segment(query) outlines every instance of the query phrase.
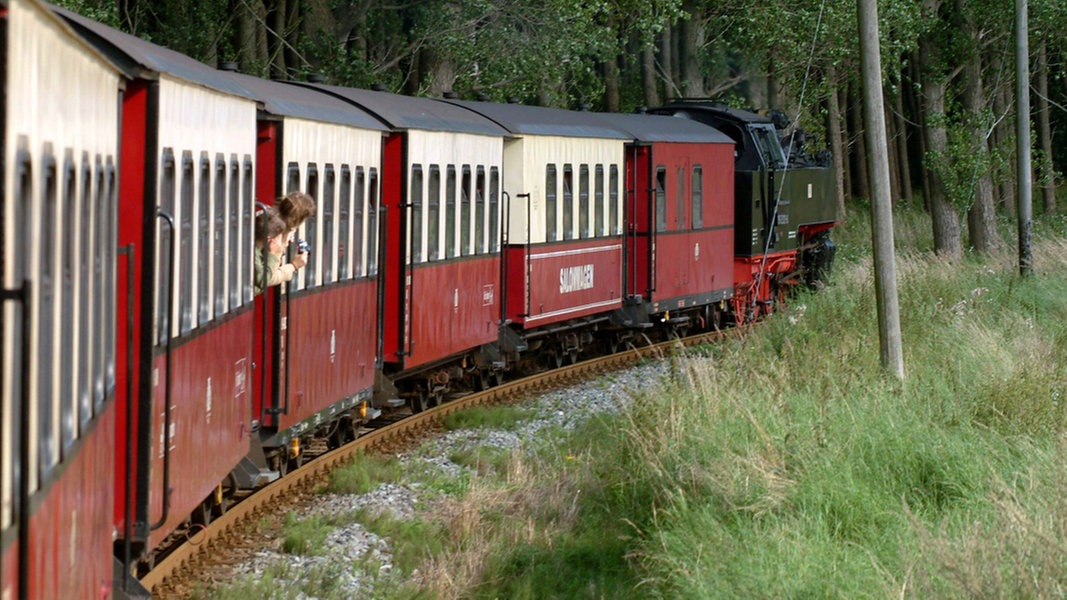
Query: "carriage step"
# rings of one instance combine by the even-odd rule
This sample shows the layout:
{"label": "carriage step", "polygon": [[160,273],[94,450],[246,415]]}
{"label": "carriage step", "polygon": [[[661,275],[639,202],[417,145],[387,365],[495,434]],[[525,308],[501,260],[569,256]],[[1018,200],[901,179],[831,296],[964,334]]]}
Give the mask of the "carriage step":
{"label": "carriage step", "polygon": [[404,399],[400,398],[389,398],[384,401],[384,405],[391,408],[397,408],[405,406],[407,403]]}

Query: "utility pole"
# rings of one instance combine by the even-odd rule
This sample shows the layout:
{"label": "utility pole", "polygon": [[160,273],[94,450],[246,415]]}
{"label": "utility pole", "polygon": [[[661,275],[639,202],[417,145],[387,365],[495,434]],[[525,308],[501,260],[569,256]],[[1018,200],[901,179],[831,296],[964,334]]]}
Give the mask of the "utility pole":
{"label": "utility pole", "polygon": [[858,0],[858,15],[863,87],[865,128],[872,199],[872,235],[882,368],[900,380],[904,380],[904,371],[897,288],[889,168],[881,69],[877,5],[876,0]]}
{"label": "utility pole", "polygon": [[1030,116],[1027,0],[1015,0],[1016,30],[1015,43],[1017,114],[1016,130],[1017,138],[1017,197],[1019,267],[1021,276],[1029,276],[1032,272],[1032,194]]}

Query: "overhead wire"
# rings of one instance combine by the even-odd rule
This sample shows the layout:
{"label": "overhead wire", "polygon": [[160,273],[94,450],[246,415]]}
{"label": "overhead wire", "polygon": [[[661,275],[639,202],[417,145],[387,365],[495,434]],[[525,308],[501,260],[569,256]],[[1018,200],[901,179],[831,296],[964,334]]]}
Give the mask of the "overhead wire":
{"label": "overhead wire", "polygon": [[822,0],[819,11],[810,49],[797,107],[796,115],[791,125],[788,148],[785,154],[782,170],[782,180],[776,192],[769,222],[765,228],[766,232],[763,251],[760,264],[760,268],[757,275],[755,291],[752,298],[752,307],[756,304],[759,292],[765,276],[768,255],[774,235],[774,229],[778,216],[778,210],[785,185],[785,180],[788,174],[796,133],[805,99],[807,86],[809,81],[817,42],[825,8],[826,0]]}

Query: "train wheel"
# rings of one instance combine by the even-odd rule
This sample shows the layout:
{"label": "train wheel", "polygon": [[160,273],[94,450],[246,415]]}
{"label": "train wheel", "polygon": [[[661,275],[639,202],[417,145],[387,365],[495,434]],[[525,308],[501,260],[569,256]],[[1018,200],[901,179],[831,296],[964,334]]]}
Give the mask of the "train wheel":
{"label": "train wheel", "polygon": [[269,460],[271,469],[278,472],[280,477],[284,477],[288,472],[289,462],[283,451],[277,451]]}
{"label": "train wheel", "polygon": [[568,353],[568,363],[572,365],[579,363],[578,354],[578,350],[570,350]]}
{"label": "train wheel", "polygon": [[425,393],[419,391],[411,400],[411,408],[413,413],[420,413],[430,408],[430,403],[429,399]]}
{"label": "train wheel", "polygon": [[212,495],[200,503],[193,511],[191,518],[193,525],[199,525],[206,526],[210,524],[212,520],[214,511],[214,501]]}
{"label": "train wheel", "polygon": [[302,449],[301,452],[295,457],[288,459],[289,467],[290,471],[299,469],[303,466],[304,460],[304,454]]}
{"label": "train wheel", "polygon": [[230,503],[237,490],[237,484],[234,476],[230,474],[223,483],[221,487],[221,493],[215,498],[216,502],[214,506],[215,518],[220,517],[225,514],[228,509]]}

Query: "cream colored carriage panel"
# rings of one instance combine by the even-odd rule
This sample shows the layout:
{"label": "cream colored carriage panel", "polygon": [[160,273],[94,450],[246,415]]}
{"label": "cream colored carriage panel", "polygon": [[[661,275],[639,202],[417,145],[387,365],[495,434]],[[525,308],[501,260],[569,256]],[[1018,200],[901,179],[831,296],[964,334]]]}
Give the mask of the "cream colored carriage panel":
{"label": "cream colored carriage panel", "polygon": [[[81,167],[84,155],[92,165],[99,156],[103,166],[109,156],[116,170],[119,75],[110,65],[70,33],[68,28],[37,2],[13,0],[8,5],[7,103],[4,173],[4,259],[5,265],[3,286],[7,289],[20,288],[24,277],[29,279],[32,303],[20,316],[14,304],[4,302],[3,356],[22,356],[21,339],[14,329],[31,323],[29,356],[29,379],[22,382],[30,397],[29,431],[22,431],[13,414],[20,395],[12,386],[18,365],[15,360],[3,360],[2,423],[3,457],[19,456],[12,437],[17,433],[29,436],[30,472],[26,474],[31,492],[41,486],[40,464],[51,467],[61,460],[60,394],[62,378],[74,376],[71,387],[76,395],[80,387],[78,373],[64,374],[52,366],[61,364],[61,339],[64,329],[82,336],[100,336],[93,323],[80,323],[78,314],[62,315],[63,293],[71,293],[75,302],[86,283],[75,278],[72,290],[64,291],[60,285],[53,285],[51,310],[44,312],[36,300],[41,297],[42,250],[38,241],[42,231],[49,231],[54,241],[50,271],[59,279],[62,242],[68,236],[74,244],[80,243],[80,231],[93,225],[95,215],[85,224],[80,210],[64,221],[62,194],[68,176],[73,190],[81,190],[86,181]],[[13,522],[14,460],[5,460],[0,469],[0,523],[5,527]],[[51,358],[41,358],[40,322],[51,321]],[[49,223],[44,222],[43,200],[47,177],[53,177],[54,202]],[[76,437],[79,405],[74,400],[72,410],[61,416]],[[51,377],[51,398],[41,398],[39,376]],[[48,415],[51,440],[41,440],[38,421]],[[45,165],[46,148],[53,163]],[[75,366],[84,357],[72,356]],[[68,158],[73,169],[68,171]]]}
{"label": "cream colored carriage panel", "polygon": [[[446,218],[446,174],[449,166],[455,166],[458,181],[462,178],[462,168],[468,165],[475,174],[478,166],[484,167],[487,182],[493,168],[502,169],[503,155],[503,140],[499,137],[447,132],[409,131],[407,135],[407,163],[405,167],[406,189],[411,191],[411,165],[421,165],[424,180],[422,187],[422,203],[424,208],[421,213],[422,222],[421,251],[414,249],[425,261],[429,253],[427,230],[430,211],[426,209],[428,200],[430,165],[436,165],[440,168],[441,180],[441,204],[438,216],[437,256],[441,259],[447,257],[445,224]],[[483,215],[483,224],[487,237],[499,235],[501,209],[497,211],[497,222],[490,222],[491,211],[487,207]],[[454,226],[454,239],[457,245],[462,238],[460,229],[462,220],[457,216]],[[472,216],[469,226],[474,230],[475,220]],[[409,223],[408,239],[411,239],[411,223]],[[407,198],[406,202],[412,202],[413,198]]]}
{"label": "cream colored carriage panel", "polygon": [[[175,181],[173,215],[175,219],[176,234],[181,235],[184,197],[193,198],[193,218],[190,231],[192,250],[190,282],[180,276],[186,269],[180,251],[176,254],[174,284],[170,323],[172,337],[214,318],[214,301],[203,307],[200,300],[202,296],[200,270],[207,269],[206,281],[211,288],[205,296],[214,299],[216,295],[214,288],[216,263],[211,258],[211,248],[206,256],[200,256],[199,196],[204,176],[200,161],[206,155],[208,160],[207,177],[214,179],[216,155],[222,154],[228,162],[233,153],[243,165],[245,157],[256,157],[256,103],[249,99],[228,95],[164,75],[159,81],[159,149],[173,149],[175,164]],[[187,151],[192,159],[191,193],[184,193],[183,156]],[[212,230],[207,239],[214,241],[215,203],[210,201],[207,224]],[[187,285],[192,307],[178,301]],[[237,271],[243,275],[250,272],[251,258]],[[214,194],[214,181],[205,186],[209,194]],[[192,311],[185,317],[183,329],[182,311]],[[238,247],[248,247],[242,239]]]}
{"label": "cream colored carriage panel", "polygon": [[[284,131],[283,168],[295,161],[300,167],[302,191],[307,191],[308,163],[315,163],[318,174],[317,189],[312,191],[318,205],[314,218],[320,241],[312,250],[325,261],[330,261],[335,282],[340,268],[340,260],[334,252],[326,252],[321,243],[325,215],[322,209],[327,164],[332,164],[334,169],[334,190],[333,231],[338,231],[341,172],[342,166],[348,165],[352,175],[350,185],[356,186],[356,168],[363,167],[362,215],[361,247],[358,253],[360,264],[352,265],[353,252],[346,252],[344,259],[348,261],[348,273],[366,273],[368,236],[377,232],[367,232],[368,201],[372,198],[379,198],[381,194],[370,194],[366,188],[370,183],[370,169],[381,170],[382,132],[294,118],[286,118]],[[307,269],[299,269],[293,283],[298,289],[323,283],[324,268],[319,268],[314,274],[315,282],[306,282]],[[350,224],[357,208],[352,204],[357,196],[353,193],[348,196]],[[346,248],[351,248],[355,233],[350,225],[344,244]],[[297,236],[304,237],[305,224]]]}
{"label": "cream colored carriage panel", "polygon": [[[555,224],[560,240],[564,239],[562,231],[564,223],[563,185],[565,165],[570,165],[573,173],[572,186],[574,197],[571,224],[573,239],[578,239],[580,222],[578,194],[579,173],[582,165],[589,166],[590,185],[587,217],[590,224],[594,223],[595,211],[595,199],[593,186],[596,165],[602,165],[604,170],[603,214],[605,219],[609,219],[610,179],[607,174],[613,164],[623,173],[624,141],[614,139],[578,138],[526,135],[520,144],[510,141],[506,159],[506,190],[511,197],[509,242],[513,244],[526,244],[528,230],[531,243],[542,243],[547,240],[546,223],[546,173],[548,165],[555,165],[557,206]],[[622,194],[619,188],[615,197],[621,202]],[[618,209],[617,213],[620,224],[622,211]],[[529,194],[528,200],[518,195]],[[517,169],[522,175],[514,174]],[[618,184],[621,189],[621,176]]]}

